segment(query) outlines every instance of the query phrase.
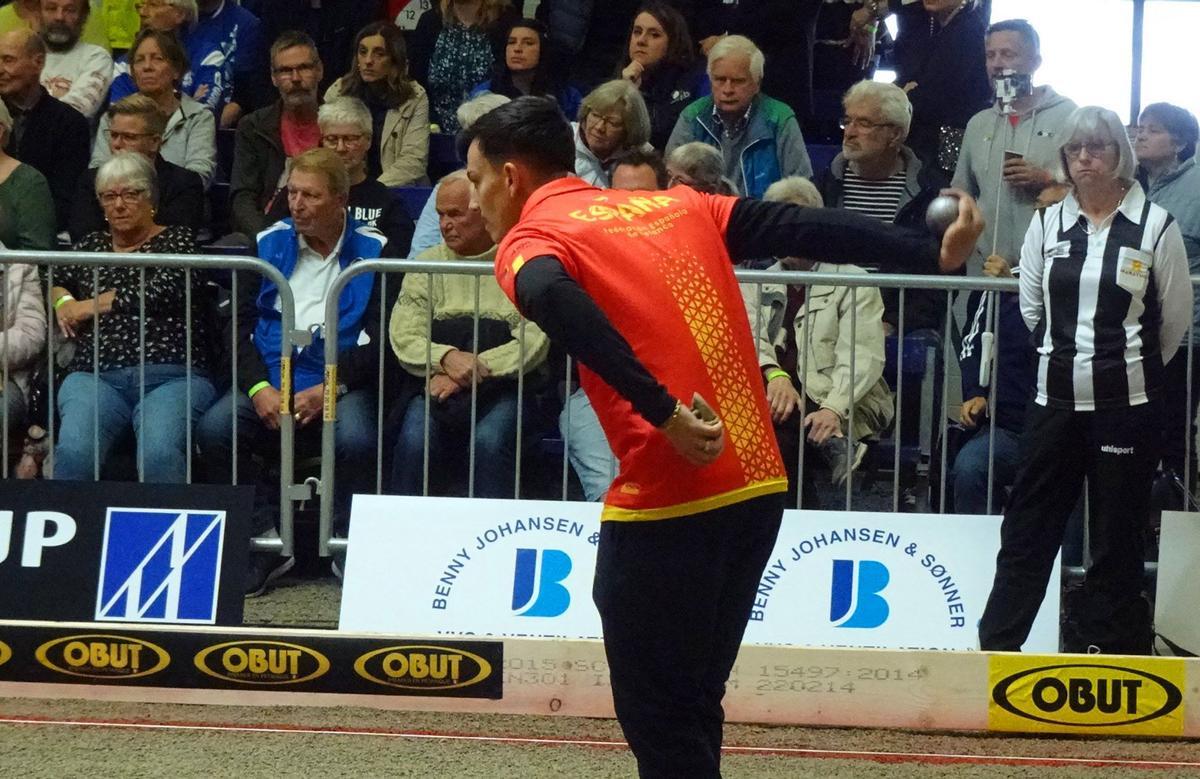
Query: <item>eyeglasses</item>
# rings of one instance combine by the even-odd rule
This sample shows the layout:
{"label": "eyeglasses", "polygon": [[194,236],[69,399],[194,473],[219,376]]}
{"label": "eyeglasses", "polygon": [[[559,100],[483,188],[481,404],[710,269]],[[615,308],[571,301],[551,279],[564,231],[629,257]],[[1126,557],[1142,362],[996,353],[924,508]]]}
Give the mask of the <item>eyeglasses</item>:
{"label": "eyeglasses", "polygon": [[330,134],[322,136],[322,146],[329,148],[336,148],[340,146],[350,146],[360,142],[366,137],[362,134],[346,134],[342,135]]}
{"label": "eyeglasses", "polygon": [[847,129],[851,127],[857,127],[866,131],[871,131],[877,128],[895,126],[889,122],[876,122],[860,118],[844,116],[839,120],[839,126],[843,129]]}
{"label": "eyeglasses", "polygon": [[137,203],[146,193],[146,189],[136,189],[117,192],[108,192],[100,193],[98,198],[102,206],[106,207],[110,207],[116,204],[118,200],[127,205],[132,205]]}
{"label": "eyeglasses", "polygon": [[1086,149],[1090,157],[1098,157],[1104,154],[1107,149],[1111,147],[1115,148],[1117,144],[1111,141],[1104,142],[1098,141],[1090,141],[1088,142],[1071,142],[1064,145],[1063,150],[1069,158],[1076,159],[1080,156],[1082,151]]}
{"label": "eyeglasses", "polygon": [[133,143],[142,138],[153,137],[157,134],[148,132],[142,133],[124,132],[109,130],[104,130],[104,136],[109,143],[119,140],[128,143]]}
{"label": "eyeglasses", "polygon": [[587,118],[594,121],[598,125],[604,125],[614,130],[619,131],[624,129],[625,124],[622,117],[605,116],[595,113],[590,113]]}
{"label": "eyeglasses", "polygon": [[278,77],[289,76],[293,77],[310,75],[316,70],[317,64],[313,62],[307,62],[299,65],[290,67],[282,66],[277,66],[272,69],[273,74]]}

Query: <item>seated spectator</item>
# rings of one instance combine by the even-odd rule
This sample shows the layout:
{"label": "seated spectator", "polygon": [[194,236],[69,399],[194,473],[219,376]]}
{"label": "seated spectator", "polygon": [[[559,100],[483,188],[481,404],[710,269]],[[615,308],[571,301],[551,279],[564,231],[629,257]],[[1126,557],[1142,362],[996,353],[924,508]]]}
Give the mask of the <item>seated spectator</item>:
{"label": "seated spectator", "polygon": [[182,59],[184,66],[175,79],[180,93],[194,100],[209,110],[215,118],[220,116],[231,94],[231,63],[227,60],[219,39],[215,38],[210,29],[202,36],[194,35],[198,19],[197,0],[159,0],[140,4],[141,28],[128,54],[116,60],[109,100],[115,101],[140,90],[133,72],[135,63],[133,57],[142,34],[150,30],[175,37],[186,54]]}
{"label": "seated spectator", "polygon": [[[17,30],[39,30],[43,0],[14,0],[0,9],[0,35]],[[88,17],[83,27],[81,39],[86,43],[96,45],[106,49],[110,49],[104,16],[99,15]],[[118,0],[106,0],[105,6],[120,1]]]}
{"label": "seated spectator", "polygon": [[735,195],[735,186],[724,174],[724,162],[719,150],[703,142],[694,141],[675,147],[669,154],[665,164],[668,175],[668,186],[684,185],[708,194]]}
{"label": "seated spectator", "polygon": [[426,175],[429,145],[429,105],[425,90],[408,76],[404,40],[400,29],[388,23],[373,23],[362,29],[356,38],[354,63],[349,73],[335,81],[325,95],[326,102],[340,96],[358,98],[369,109],[373,122],[367,158],[367,175],[388,187],[399,187],[428,182]]}
{"label": "seated spectator", "polygon": [[548,50],[547,34],[543,25],[534,19],[517,19],[510,24],[505,35],[506,42],[503,59],[498,61],[494,67],[492,77],[478,85],[471,93],[472,98],[487,91],[514,99],[525,95],[546,96],[555,99],[565,116],[572,117],[577,115],[582,98],[578,90],[562,83],[562,79],[550,57],[542,57],[543,50]]}
{"label": "seated spectator", "polygon": [[[179,89],[181,76],[188,68],[187,56],[173,35],[150,28],[139,32],[129,53],[133,78],[138,93],[153,100],[167,119],[160,151],[164,159],[198,174],[207,188],[216,170],[215,121],[211,112]],[[91,167],[97,167],[111,157],[107,135],[109,118],[106,114],[100,121],[98,134],[91,158]]]}
{"label": "seated spectator", "polygon": [[897,5],[899,28],[894,51],[896,84],[907,92],[913,108],[913,120],[909,140],[910,147],[925,164],[948,180],[954,173],[967,122],[978,112],[986,108],[992,96],[984,54],[984,41],[990,12],[986,0],[924,0],[920,3]]}
{"label": "seated spectator", "polygon": [[[98,284],[93,285],[95,266],[56,267],[50,296],[61,335],[75,340],[75,352],[56,398],[61,421],[54,453],[54,479],[89,480],[100,474],[111,451],[132,430],[137,440],[139,469],[146,482],[184,483],[191,452],[187,452],[188,429],[215,400],[215,389],[209,377],[205,317],[193,310],[188,331],[185,304],[187,286],[184,269],[99,266]],[[96,193],[105,211],[109,230],[90,234],[75,246],[75,251],[91,252],[195,254],[194,234],[188,227],[156,225],[154,218],[158,195],[153,165],[142,155],[125,151],[101,165],[96,177]],[[93,327],[99,327],[99,354],[93,351]],[[193,364],[185,362],[190,337]],[[144,397],[140,378],[144,370]],[[94,458],[97,441],[99,461]]]}
{"label": "seated spectator", "polygon": [[[211,57],[213,62],[225,62],[225,76],[229,79],[218,97],[213,98],[213,102],[202,100],[218,110],[218,123],[221,128],[233,128],[244,112],[253,109],[270,100],[270,90],[266,80],[266,46],[261,22],[255,15],[232,0],[197,0],[198,17],[195,25],[188,35],[187,44],[190,59],[195,63],[198,56]],[[214,97],[211,91],[205,97]]]}
{"label": "seated spectator", "polygon": [[[1139,120],[1134,148],[1139,164],[1139,175],[1149,199],[1169,212],[1182,232],[1190,274],[1200,274],[1200,167],[1196,166],[1195,153],[1200,131],[1195,117],[1184,108],[1165,103],[1154,103],[1143,109]],[[1164,468],[1182,479],[1186,472],[1189,487],[1196,485],[1195,421],[1197,404],[1200,400],[1200,299],[1194,303],[1192,341],[1193,346],[1190,390],[1188,380],[1188,350],[1182,346],[1164,370],[1164,434],[1162,450]]]}
{"label": "seated spectator", "polygon": [[0,93],[13,119],[12,130],[6,137],[5,150],[15,158],[39,171],[49,184],[54,203],[55,225],[59,230],[66,226],[75,184],[87,166],[90,132],[87,120],[77,111],[50,95],[40,83],[40,75],[45,62],[46,50],[43,40],[31,31],[22,29],[0,35]]}
{"label": "seated spectator", "polygon": [[[414,229],[413,222],[391,191],[378,180],[367,176],[367,150],[371,139],[372,115],[359,99],[342,97],[326,103],[319,109],[318,120],[322,133],[322,146],[337,153],[347,170],[349,183],[348,204],[351,219],[379,230],[388,241],[381,256],[394,257],[407,257]],[[288,202],[283,198],[277,198],[268,217],[273,223],[289,216]]]}
{"label": "seated spectator", "polygon": [[[7,380],[0,391],[0,402],[4,406],[0,411],[0,434],[12,434],[26,430],[28,422],[30,380],[39,362],[44,362],[43,353],[47,337],[45,299],[38,266],[24,263],[13,263],[5,265],[4,306],[0,311],[5,320],[0,327],[0,361],[6,364]],[[6,204],[4,214],[8,213]]]}
{"label": "seated spectator", "polygon": [[[425,390],[408,401],[393,458],[392,487],[398,494],[424,495],[425,448],[428,443],[430,474],[437,474],[452,461],[465,464],[470,438],[474,432],[475,482],[474,497],[514,498],[518,407],[518,377],[538,369],[545,361],[549,346],[548,338],[531,322],[522,323],[522,318],[492,276],[445,275],[407,274],[388,329],[392,346],[403,369],[426,382]],[[437,205],[444,242],[415,258],[424,261],[494,260],[495,250],[478,209],[471,207],[470,183],[463,171],[452,172],[440,182]],[[525,415],[523,432],[527,438],[534,427]],[[472,402],[476,416],[472,431]],[[524,388],[529,398],[529,381]]]}
{"label": "seated spectator", "polygon": [[[834,158],[829,169],[817,177],[817,184],[827,207],[848,209],[888,222],[925,231],[925,211],[940,189],[940,179],[905,145],[912,114],[911,106],[903,90],[893,85],[863,80],[852,87],[843,98],[843,150]],[[918,329],[941,330],[945,311],[945,293],[935,290],[905,290],[905,334]],[[899,329],[899,298],[898,289],[883,289],[886,329],[890,335]],[[891,268],[899,272],[907,272],[905,268]]]}
{"label": "seated spectator", "polygon": [[503,58],[506,41],[503,37],[512,22],[520,18],[520,13],[510,5],[509,0],[438,0],[435,6],[423,13],[410,37],[410,67],[414,78],[424,85],[429,95],[432,121],[445,133],[455,133],[460,129],[454,112],[468,97],[472,89],[490,76],[497,61]]}
{"label": "seated spectator", "polygon": [[[435,184],[420,214],[416,223],[410,254],[415,255],[442,242],[440,220],[436,208],[436,195],[439,187]],[[460,127],[465,130],[481,116],[493,109],[510,101],[508,97],[491,93],[484,93],[467,101],[460,106],[456,114]]]}
{"label": "seated spectator", "polygon": [[270,223],[267,216],[277,195],[286,184],[286,173],[289,160],[320,145],[320,130],[317,119],[318,107],[318,86],[324,73],[314,40],[303,33],[287,32],[273,42],[270,53],[272,82],[278,91],[279,101],[243,117],[237,128],[230,189],[233,229],[246,236],[254,236]]}
{"label": "seated spectator", "polygon": [[[345,521],[352,493],[367,489],[374,471],[376,444],[376,402],[380,308],[374,274],[361,274],[350,280],[340,296],[337,333],[325,335],[325,300],[338,273],[353,263],[380,257],[387,241],[379,232],[347,216],[348,178],[344,165],[332,150],[316,148],[293,159],[286,190],[292,218],[275,223],[258,236],[258,256],[280,270],[288,279],[294,294],[296,329],[314,332],[312,344],[291,354],[291,398],[283,398],[279,289],[270,281],[240,284],[237,385],[210,409],[199,426],[198,438],[212,481],[230,481],[229,466],[233,457],[233,418],[236,413],[239,482],[255,484],[261,498],[277,493],[251,454],[267,455],[275,449],[282,408],[290,408],[297,430],[297,441],[310,448],[319,447],[324,391],[324,337],[337,337],[339,346],[337,420],[335,431],[338,488],[335,510]],[[291,568],[295,560],[272,553],[253,554],[245,590],[248,596],[262,594],[270,583]],[[274,519],[269,509],[255,511],[252,530],[257,536],[274,532]]]}
{"label": "seated spectator", "polygon": [[[776,285],[763,285],[760,293],[754,285],[742,285],[751,289],[749,311],[751,328],[757,335],[760,365],[780,447],[790,473],[794,473],[802,431],[807,430],[806,440],[829,465],[834,486],[842,486],[861,462],[867,450],[866,440],[875,437],[890,425],[894,415],[893,397],[882,375],[885,361],[882,298],[876,288],[855,288],[815,284],[808,287],[792,286],[785,291]],[[775,182],[766,192],[764,200],[821,208],[821,197],[812,183],[798,176]],[[859,266],[821,263],[789,256],[767,269],[865,274]],[[801,391],[808,399],[801,419]]]}
{"label": "seated spectator", "polygon": [[772,182],[788,176],[812,177],[812,167],[795,113],[785,104],[761,93],[764,59],[762,52],[747,38],[734,35],[723,38],[713,46],[708,55],[708,73],[712,86],[712,95],[695,101],[681,112],[667,145],[668,158],[675,147],[691,141],[700,141],[718,148],[722,153],[725,174],[734,184],[739,195],[760,198]]}
{"label": "seated spectator", "polygon": [[[997,364],[994,368],[996,407],[993,414],[990,407],[991,380],[981,382],[981,362],[985,359],[983,334],[993,329],[985,318],[990,315],[984,294],[976,290],[969,295],[967,322],[959,354],[963,399],[958,420],[971,434],[956,454],[951,478],[954,512],[966,514],[1001,514],[1005,504],[1006,489],[1013,484],[1020,460],[1018,444],[1028,406],[1036,383],[1034,351],[1020,309],[1019,295],[1012,293],[996,294],[995,301]],[[1003,259],[996,257],[985,263],[984,276],[1012,277],[1012,271]],[[993,485],[991,504],[987,504],[989,477]]]}
{"label": "seated spectator", "polygon": [[636,149],[626,151],[614,160],[612,179],[612,189],[652,191],[666,189],[668,185],[668,173],[661,157],[656,151],[644,151]]}
{"label": "seated spectator", "polygon": [[579,121],[572,123],[576,148],[576,175],[590,184],[604,188],[611,186],[611,171],[615,158],[629,149],[652,149],[649,145],[650,122],[644,101],[636,87],[626,80],[613,80],[600,85],[585,97],[580,107]]}
{"label": "seated spectator", "polygon": [[274,41],[286,33],[295,31],[304,33],[315,42],[317,56],[326,66],[326,75],[319,82],[319,92],[323,93],[337,75],[345,73],[350,69],[354,56],[353,43],[356,33],[368,24],[385,18],[382,0],[322,0],[318,3],[308,0],[242,0],[242,4],[262,21],[264,41]]}
{"label": "seated spectator", "polygon": [[82,41],[81,37],[85,26],[90,18],[90,5],[88,0],[41,0],[39,23],[40,34],[48,50],[40,81],[51,95],[79,111],[90,120],[96,115],[105,101],[112,77],[113,65],[112,57],[104,46]]}
{"label": "seated spectator", "polygon": [[[199,174],[168,161],[161,154],[167,122],[157,103],[147,95],[135,93],[111,105],[105,115],[105,127],[100,136],[101,141],[107,144],[110,158],[123,152],[134,152],[144,155],[154,166],[157,184],[159,208],[155,215],[156,223],[162,226],[187,226],[197,235],[205,225],[204,183]],[[96,168],[89,168],[79,179],[68,225],[68,231],[73,241],[81,241],[87,234],[104,229],[105,213],[95,194]]]}
{"label": "seated spectator", "polygon": [[44,176],[34,168],[13,158],[3,149],[7,144],[12,131],[13,121],[6,105],[0,101],[0,244],[7,250],[33,250],[46,251],[56,248],[54,206],[50,188]]}
{"label": "seated spectator", "polygon": [[651,119],[651,144],[658,150],[664,149],[681,112],[687,105],[711,91],[707,76],[697,60],[694,47],[685,20],[676,8],[658,0],[653,0],[641,8],[634,17],[628,38],[628,52],[621,64],[620,76],[639,87]]}

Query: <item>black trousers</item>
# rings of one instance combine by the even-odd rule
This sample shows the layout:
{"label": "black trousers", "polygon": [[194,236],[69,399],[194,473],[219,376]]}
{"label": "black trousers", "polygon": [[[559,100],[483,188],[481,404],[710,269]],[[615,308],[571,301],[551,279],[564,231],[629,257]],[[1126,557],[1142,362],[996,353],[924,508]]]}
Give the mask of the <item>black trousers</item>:
{"label": "black trousers", "polygon": [[1064,528],[1087,477],[1089,504],[1091,562],[1083,588],[1084,613],[1074,615],[1082,642],[1095,645],[1105,653],[1142,652],[1149,629],[1149,613],[1142,598],[1145,533],[1150,509],[1150,491],[1158,459],[1161,425],[1159,403],[1149,403],[1131,407],[1087,412],[1051,409],[1031,403],[1020,445],[1020,463],[1009,505],[1003,520],[995,580],[978,629],[982,650],[1019,651],[1027,637],[1045,593],[1053,563],[1063,537]]}
{"label": "black trousers", "polygon": [[721,700],[747,624],[760,578],[775,543],[785,502],[782,494],[772,494],[696,515],[658,521],[601,523],[593,597],[601,617],[616,714],[636,758],[640,777],[685,777],[695,779],[718,777],[724,715]]}

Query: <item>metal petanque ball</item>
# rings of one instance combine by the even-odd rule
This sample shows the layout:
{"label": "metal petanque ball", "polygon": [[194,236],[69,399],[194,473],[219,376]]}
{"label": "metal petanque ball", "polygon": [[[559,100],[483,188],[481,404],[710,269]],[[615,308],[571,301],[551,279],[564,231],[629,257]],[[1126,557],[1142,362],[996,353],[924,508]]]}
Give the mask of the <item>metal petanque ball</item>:
{"label": "metal petanque ball", "polygon": [[925,220],[928,228],[936,235],[940,237],[958,217],[959,199],[956,195],[940,195],[932,200],[927,208]]}

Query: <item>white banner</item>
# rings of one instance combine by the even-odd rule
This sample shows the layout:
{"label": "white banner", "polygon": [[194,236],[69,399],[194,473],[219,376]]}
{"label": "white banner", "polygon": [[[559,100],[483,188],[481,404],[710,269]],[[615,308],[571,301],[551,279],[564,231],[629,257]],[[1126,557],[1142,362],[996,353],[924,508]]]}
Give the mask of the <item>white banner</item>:
{"label": "white banner", "polygon": [[1166,654],[1200,654],[1200,621],[1196,617],[1196,571],[1200,569],[1200,514],[1164,511],[1162,515],[1155,603],[1155,633],[1175,646],[1159,645],[1159,650]]}
{"label": "white banner", "polygon": [[[591,599],[600,506],[592,503],[372,496],[355,496],[339,628],[345,631],[590,638],[600,637],[600,622]],[[846,512],[787,511],[774,552],[761,582],[744,643],[934,649],[977,649],[977,624],[993,581],[1000,517]],[[1058,651],[1058,586],[1051,587],[1024,649],[1039,652]],[[1057,561],[1050,581],[1060,581]]]}

